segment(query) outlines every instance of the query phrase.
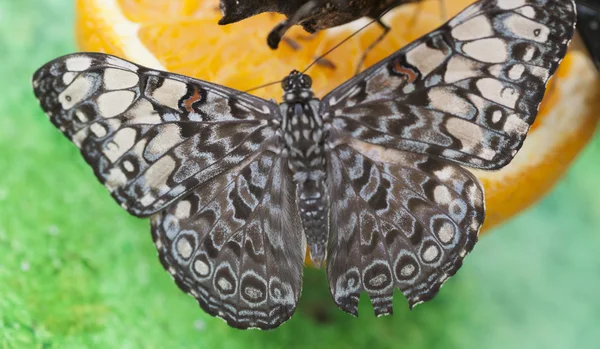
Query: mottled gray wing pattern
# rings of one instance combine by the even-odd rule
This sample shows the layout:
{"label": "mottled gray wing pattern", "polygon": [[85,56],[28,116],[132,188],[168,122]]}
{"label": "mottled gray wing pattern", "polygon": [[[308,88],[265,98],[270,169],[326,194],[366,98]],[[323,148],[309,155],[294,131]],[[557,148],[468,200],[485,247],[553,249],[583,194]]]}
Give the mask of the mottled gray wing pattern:
{"label": "mottled gray wing pattern", "polygon": [[292,316],[296,307],[302,288],[302,271],[306,245],[295,200],[295,189],[286,158],[269,151],[265,151],[198,188],[164,211],[152,217],[152,232],[163,265],[171,274],[181,289],[193,295],[205,311],[224,320],[233,327],[270,329],[278,326]]}
{"label": "mottled gray wing pattern", "polygon": [[482,187],[474,175],[460,166],[418,153],[392,150],[383,151],[378,147],[359,141],[353,141],[348,144],[340,145],[332,150],[328,159],[331,194],[330,238],[327,261],[327,268],[330,290],[336,304],[343,310],[356,316],[360,293],[366,291],[378,316],[392,313],[392,299],[394,288],[399,288],[408,300],[410,307],[433,298],[445,280],[459,269],[466,254],[470,252],[477,240],[478,232],[484,218],[484,200]]}
{"label": "mottled gray wing pattern", "polygon": [[473,4],[440,28],[426,35],[358,75],[330,93],[322,101],[323,116],[330,118],[332,127],[345,132],[348,136],[371,143],[395,149],[433,155],[472,167],[484,169],[498,169],[509,163],[523,143],[529,127],[534,121],[548,81],[564,56],[574,31],[575,7],[571,0],[483,0]]}
{"label": "mottled gray wing pattern", "polygon": [[569,0],[482,0],[473,4],[443,26],[409,45],[335,89],[322,100],[321,112],[329,126],[328,178],[330,185],[330,236],[327,261],[327,270],[331,293],[336,303],[345,311],[356,315],[359,295],[364,291],[369,295],[377,315],[392,313],[392,290],[397,287],[403,292],[411,306],[434,297],[445,280],[459,269],[465,255],[471,251],[484,218],[483,190],[478,180],[459,165],[485,169],[498,169],[508,164],[521,146],[538,110],[547,82],[564,56],[574,30],[575,16],[574,3]]}
{"label": "mottled gray wing pattern", "polygon": [[50,120],[76,145],[99,179],[107,188],[118,203],[136,216],[147,216],[164,208],[195,187],[236,166],[260,149],[261,144],[275,134],[271,119],[280,117],[278,107],[274,103],[214,84],[174,74],[151,70],[112,56],[94,53],[78,53],[58,58],[41,67],[33,76],[34,91]]}

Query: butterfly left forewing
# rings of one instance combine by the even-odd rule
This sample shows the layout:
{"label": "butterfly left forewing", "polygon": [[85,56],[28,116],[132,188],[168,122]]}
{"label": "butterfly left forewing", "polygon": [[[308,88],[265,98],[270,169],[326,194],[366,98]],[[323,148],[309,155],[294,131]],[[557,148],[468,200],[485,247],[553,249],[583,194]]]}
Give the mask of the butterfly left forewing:
{"label": "butterfly left forewing", "polygon": [[134,215],[147,216],[164,208],[186,192],[237,165],[260,148],[262,143],[276,132],[269,122],[279,114],[276,104],[234,90],[184,76],[147,69],[116,57],[97,53],[78,53],[61,57],[46,64],[35,73],[33,79],[34,92],[53,124],[79,147],[83,156],[116,201]]}

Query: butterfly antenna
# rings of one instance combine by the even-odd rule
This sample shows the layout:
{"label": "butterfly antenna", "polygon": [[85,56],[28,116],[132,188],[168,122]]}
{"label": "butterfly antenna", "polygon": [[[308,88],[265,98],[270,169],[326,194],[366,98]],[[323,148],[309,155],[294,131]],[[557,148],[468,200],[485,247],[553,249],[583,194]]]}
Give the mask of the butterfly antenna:
{"label": "butterfly antenna", "polygon": [[[315,59],[312,63],[307,66],[301,73],[305,73],[307,71],[319,61],[343,44],[374,23],[380,21],[383,16],[392,10],[393,6],[384,11],[376,18],[372,20],[341,41],[328,50],[323,54]],[[242,91],[239,93],[248,93],[258,89],[281,83],[284,80],[279,80],[271,82],[252,88],[248,90]]]}
{"label": "butterfly antenna", "polygon": [[243,91],[240,92],[242,93],[248,93],[252,91],[266,87],[277,84],[279,84],[283,81],[281,80],[277,80],[279,81],[274,81],[255,87],[254,87],[250,89]]}
{"label": "butterfly antenna", "polygon": [[318,57],[302,71],[303,74],[307,71],[319,61],[343,44],[374,23],[380,21],[382,17],[390,11],[391,11],[393,7],[390,7],[384,11],[376,18],[372,20],[366,24],[344,39],[325,52],[325,53]]}

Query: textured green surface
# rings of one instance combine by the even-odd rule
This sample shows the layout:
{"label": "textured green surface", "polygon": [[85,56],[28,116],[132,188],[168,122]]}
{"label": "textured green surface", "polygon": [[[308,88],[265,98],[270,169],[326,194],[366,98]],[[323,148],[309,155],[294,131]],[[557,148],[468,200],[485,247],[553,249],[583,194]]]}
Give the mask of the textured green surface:
{"label": "textured green surface", "polygon": [[598,348],[600,341],[600,137],[596,137],[554,191],[540,204],[482,239],[457,276],[450,280],[436,299],[409,312],[405,300],[397,295],[394,316],[375,319],[365,298],[360,304],[361,318],[355,319],[336,309],[329,297],[323,275],[316,270],[306,271],[304,293],[296,315],[279,329],[271,332],[230,330],[222,321],[205,315],[190,297],[180,292],[160,265],[150,238],[148,222],[128,216],[98,183],[76,150],[48,121],[39,108],[32,94],[29,83],[31,73],[46,61],[74,50],[72,39],[72,2],[67,0],[0,0],[0,282],[0,348],[315,348],[319,347],[398,348]]}

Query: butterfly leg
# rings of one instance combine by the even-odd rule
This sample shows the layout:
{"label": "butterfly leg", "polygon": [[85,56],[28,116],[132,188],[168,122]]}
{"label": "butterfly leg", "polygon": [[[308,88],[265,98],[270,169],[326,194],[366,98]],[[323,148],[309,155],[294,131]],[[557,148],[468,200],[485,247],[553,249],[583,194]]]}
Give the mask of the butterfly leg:
{"label": "butterfly leg", "polygon": [[380,25],[383,30],[382,34],[366,48],[361,57],[358,63],[355,71],[355,75],[359,73],[365,61],[367,56],[372,49],[381,42],[391,29],[391,28],[381,21],[381,19],[377,19],[376,22]]}
{"label": "butterfly leg", "polygon": [[295,40],[288,37],[283,37],[282,40],[284,42],[289,46],[292,50],[297,51],[301,49],[301,45]]}
{"label": "butterfly leg", "polygon": [[276,27],[272,29],[267,38],[267,42],[270,48],[277,49],[281,40],[286,31],[292,26],[299,23],[309,17],[313,12],[316,8],[322,5],[322,1],[318,0],[311,0],[299,8],[290,18],[279,23]]}
{"label": "butterfly leg", "polygon": [[[330,60],[324,57],[316,57],[315,55],[316,64],[322,67],[334,70],[336,69],[336,65]],[[295,51],[299,51],[302,47],[298,41],[288,37],[283,37],[281,40],[288,45],[291,49]],[[313,33],[308,36],[301,36],[297,38],[300,40],[314,40],[317,34]]]}

